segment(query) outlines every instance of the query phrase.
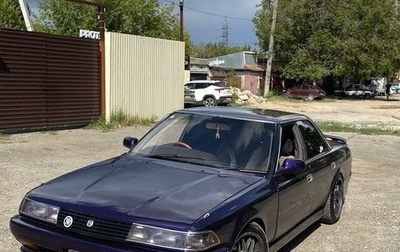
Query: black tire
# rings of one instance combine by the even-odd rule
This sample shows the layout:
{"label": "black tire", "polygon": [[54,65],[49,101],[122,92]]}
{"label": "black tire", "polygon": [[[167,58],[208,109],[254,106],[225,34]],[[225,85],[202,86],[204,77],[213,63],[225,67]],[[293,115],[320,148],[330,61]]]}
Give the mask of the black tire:
{"label": "black tire", "polygon": [[209,97],[205,97],[203,101],[204,106],[209,107],[215,106],[217,105],[216,102],[215,98],[210,96]]}
{"label": "black tire", "polygon": [[321,222],[327,224],[333,224],[337,222],[340,218],[344,202],[344,196],[343,181],[340,175],[335,181],[332,187],[328,198],[325,204],[325,206],[323,212],[324,214],[322,218],[321,217]]}
{"label": "black tire", "polygon": [[313,94],[309,94],[307,97],[307,100],[312,101],[316,98],[315,97]]}
{"label": "black tire", "polygon": [[268,243],[264,230],[256,223],[251,223],[245,230],[238,238],[235,242],[235,243],[231,251],[232,252],[269,252]]}

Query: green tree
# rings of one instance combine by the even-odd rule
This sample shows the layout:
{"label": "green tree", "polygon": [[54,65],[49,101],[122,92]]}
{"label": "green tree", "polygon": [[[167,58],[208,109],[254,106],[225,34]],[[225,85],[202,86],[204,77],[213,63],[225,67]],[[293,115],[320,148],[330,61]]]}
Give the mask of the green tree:
{"label": "green tree", "polygon": [[[274,57],[274,62],[279,64],[283,69],[283,77],[319,81],[329,76],[338,78],[342,77],[355,82],[374,76],[389,76],[400,68],[400,41],[397,34],[400,29],[400,24],[395,0],[370,1],[358,0],[333,0],[329,1],[315,0],[300,0],[296,1],[280,0],[279,5],[275,36]],[[253,20],[261,49],[265,51],[268,50],[272,11],[272,5],[271,1],[264,0],[261,5]]]}
{"label": "green tree", "polygon": [[0,28],[7,29],[22,30],[26,30],[23,18],[23,16],[18,3],[18,0],[1,0],[0,3]]}
{"label": "green tree", "polygon": [[211,58],[228,54],[244,51],[251,51],[251,47],[249,46],[227,46],[220,43],[205,43],[207,44],[194,45],[193,48],[191,56],[201,58]]}
{"label": "green tree", "polygon": [[[177,16],[172,14],[173,8],[173,4],[167,5],[160,5],[157,0],[97,0],[96,3],[103,3],[106,9],[106,29],[109,31],[152,37],[167,39],[178,39],[176,32],[177,27],[179,27],[179,20]],[[94,30],[98,30],[97,12],[97,8],[64,0],[41,0],[38,2],[39,12],[37,15],[35,24],[37,30],[54,34],[75,36],[79,33],[79,29]]]}

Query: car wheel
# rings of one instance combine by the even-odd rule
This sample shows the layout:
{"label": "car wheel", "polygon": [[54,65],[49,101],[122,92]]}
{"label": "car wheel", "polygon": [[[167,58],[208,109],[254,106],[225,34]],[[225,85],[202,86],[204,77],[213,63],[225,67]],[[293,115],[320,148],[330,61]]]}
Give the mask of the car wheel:
{"label": "car wheel", "polygon": [[206,97],[203,101],[204,106],[209,107],[216,106],[216,100],[212,97]]}
{"label": "car wheel", "polygon": [[323,212],[323,216],[321,220],[321,222],[328,224],[333,224],[337,222],[339,220],[344,202],[344,198],[343,183],[342,178],[339,176],[335,181],[325,205]]}
{"label": "car wheel", "polygon": [[312,101],[316,98],[315,97],[313,94],[309,94],[307,97],[307,100]]}
{"label": "car wheel", "polygon": [[267,252],[269,251],[268,246],[268,242],[265,233],[261,227],[257,224],[252,222],[238,238],[233,247],[231,251],[234,252]]}

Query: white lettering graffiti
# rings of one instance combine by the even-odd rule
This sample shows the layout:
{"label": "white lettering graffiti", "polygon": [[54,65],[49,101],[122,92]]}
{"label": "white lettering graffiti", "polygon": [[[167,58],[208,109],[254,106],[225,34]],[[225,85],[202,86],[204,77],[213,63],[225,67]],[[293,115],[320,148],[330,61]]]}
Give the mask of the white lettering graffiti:
{"label": "white lettering graffiti", "polygon": [[219,66],[221,64],[225,64],[225,60],[214,59],[216,60],[212,60],[209,64],[211,66]]}
{"label": "white lettering graffiti", "polygon": [[79,37],[81,37],[93,39],[100,39],[100,32],[96,31],[82,30],[81,28],[79,32]]}

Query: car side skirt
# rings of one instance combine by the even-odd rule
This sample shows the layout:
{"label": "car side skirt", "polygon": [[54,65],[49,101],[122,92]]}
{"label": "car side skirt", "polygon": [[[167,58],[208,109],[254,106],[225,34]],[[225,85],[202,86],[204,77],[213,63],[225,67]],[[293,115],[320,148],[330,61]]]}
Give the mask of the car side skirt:
{"label": "car side skirt", "polygon": [[286,234],[277,240],[273,242],[270,246],[270,248],[269,252],[275,252],[282,248],[284,246],[290,241],[297,236],[302,232],[313,224],[318,221],[323,217],[323,213],[322,209],[320,209],[303,221],[297,226]]}

